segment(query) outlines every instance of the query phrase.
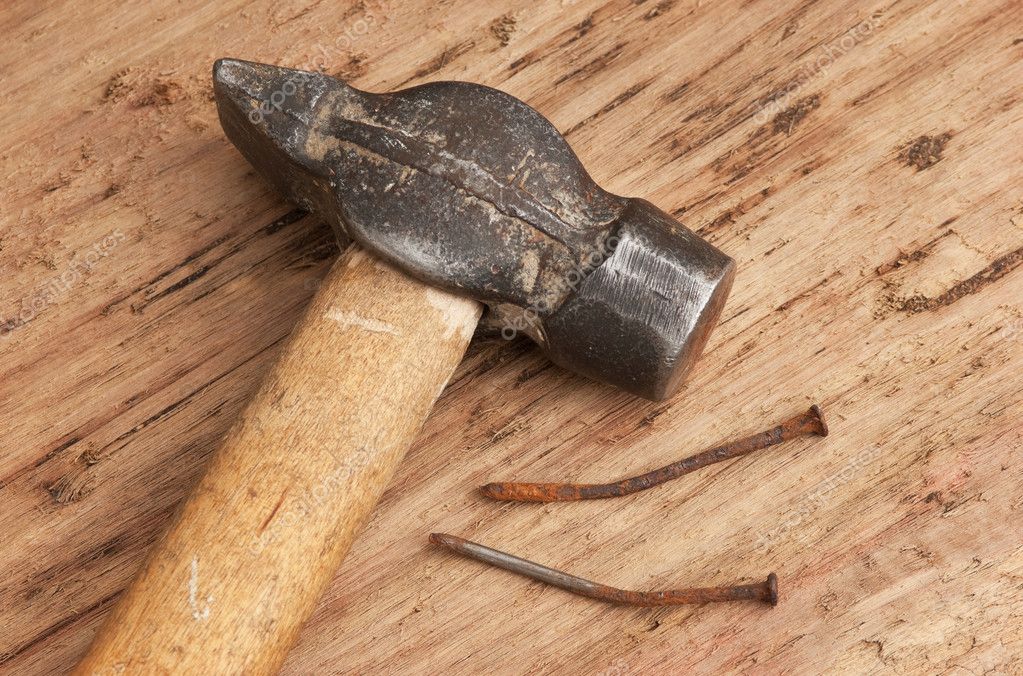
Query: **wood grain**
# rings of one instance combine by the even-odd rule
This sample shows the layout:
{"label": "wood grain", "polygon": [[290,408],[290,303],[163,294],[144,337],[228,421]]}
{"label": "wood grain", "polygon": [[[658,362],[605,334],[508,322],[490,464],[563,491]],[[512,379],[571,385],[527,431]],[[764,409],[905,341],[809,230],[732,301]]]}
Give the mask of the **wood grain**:
{"label": "wood grain", "polygon": [[[326,70],[374,92],[445,77],[478,81],[520,96],[554,120],[604,188],[652,200],[737,259],[740,268],[729,305],[686,389],[669,403],[650,404],[562,372],[526,343],[475,343],[284,665],[284,673],[675,672],[1017,673],[1023,670],[1022,369],[1023,363],[1023,58],[1020,1],[698,0],[396,3],[230,2],[6,4],[0,22],[10,47],[0,55],[3,197],[0,204],[1,336],[0,416],[6,426],[0,453],[0,669],[16,674],[70,671],[264,374],[338,251],[327,229],[284,203],[256,178],[218,129],[208,78],[213,58],[227,56]],[[481,500],[474,486],[501,479],[601,481],[657,467],[725,438],[760,430],[814,401],[824,406],[833,434],[701,471],[671,485],[609,503],[510,506]],[[431,530],[451,532],[615,586],[643,589],[753,581],[776,570],[782,599],[775,610],[741,606],[648,610],[602,607],[432,549],[425,539]]]}

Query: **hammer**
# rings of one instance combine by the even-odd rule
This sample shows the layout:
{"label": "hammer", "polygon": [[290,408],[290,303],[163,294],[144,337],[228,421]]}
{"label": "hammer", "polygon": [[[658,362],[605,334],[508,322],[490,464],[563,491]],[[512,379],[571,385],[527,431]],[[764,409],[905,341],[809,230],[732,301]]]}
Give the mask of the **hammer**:
{"label": "hammer", "polygon": [[205,474],[99,632],[77,673],[269,673],[277,670],[467,348],[484,305],[507,334],[522,333],[536,341],[556,364],[654,401],[671,396],[698,357],[725,303],[734,275],[734,261],[648,202],[608,193],[591,179],[563,137],[540,113],[508,94],[477,84],[441,81],[386,94],[365,93],[329,76],[224,58],[213,67],[215,96],[224,132],[260,174],[296,204],[330,224],[343,242],[354,242],[333,266],[261,386],[212,459]]}

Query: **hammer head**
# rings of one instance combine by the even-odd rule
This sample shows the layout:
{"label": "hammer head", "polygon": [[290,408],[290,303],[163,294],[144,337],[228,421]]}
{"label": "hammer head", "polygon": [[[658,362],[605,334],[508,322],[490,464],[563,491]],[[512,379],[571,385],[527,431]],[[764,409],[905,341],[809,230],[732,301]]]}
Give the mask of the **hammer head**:
{"label": "hammer head", "polygon": [[595,184],[559,132],[536,111],[512,96],[478,84],[442,81],[386,94],[369,94],[325,75],[235,60],[218,60],[214,67],[214,89],[222,124],[229,138],[266,179],[301,207],[317,214],[341,234],[423,281],[486,302],[507,338],[521,331],[539,343],[557,364],[656,401],[674,393],[702,350],[722,310],[734,276],[734,261],[650,203],[609,193]]}

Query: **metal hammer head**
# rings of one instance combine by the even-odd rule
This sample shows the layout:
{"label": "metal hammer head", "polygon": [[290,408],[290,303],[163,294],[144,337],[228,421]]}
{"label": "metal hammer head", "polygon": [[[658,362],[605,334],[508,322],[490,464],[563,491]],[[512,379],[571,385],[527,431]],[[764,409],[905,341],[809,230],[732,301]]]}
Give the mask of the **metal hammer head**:
{"label": "metal hammer head", "polygon": [[511,95],[477,84],[441,81],[386,94],[369,94],[325,75],[235,60],[218,60],[214,67],[214,89],[221,121],[229,138],[265,178],[301,207],[314,212],[347,237],[421,280],[483,301],[503,325],[506,337],[521,331],[538,342],[557,364],[656,401],[672,395],[700,353],[722,310],[734,276],[734,261],[647,201],[610,194],[594,183],[562,136],[542,115]]}

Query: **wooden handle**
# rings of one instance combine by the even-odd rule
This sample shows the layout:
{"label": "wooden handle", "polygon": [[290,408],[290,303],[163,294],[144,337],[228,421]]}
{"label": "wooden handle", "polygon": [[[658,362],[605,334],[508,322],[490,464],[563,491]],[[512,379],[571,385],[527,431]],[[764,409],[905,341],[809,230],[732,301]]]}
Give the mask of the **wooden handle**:
{"label": "wooden handle", "polygon": [[203,674],[272,673],[278,668],[404,454],[463,355],[479,318],[480,304],[426,286],[354,247],[335,264],[262,386],[213,459],[203,478],[104,625],[76,673],[192,673]]}

